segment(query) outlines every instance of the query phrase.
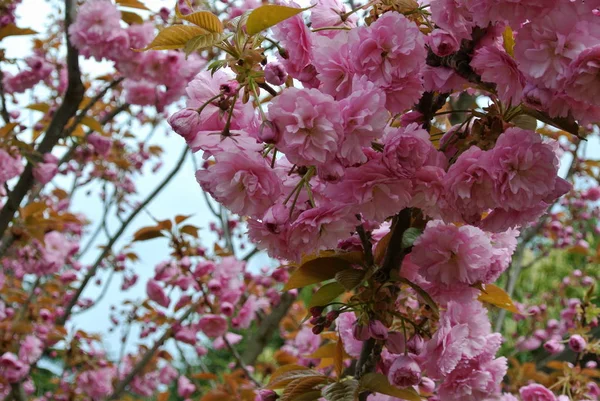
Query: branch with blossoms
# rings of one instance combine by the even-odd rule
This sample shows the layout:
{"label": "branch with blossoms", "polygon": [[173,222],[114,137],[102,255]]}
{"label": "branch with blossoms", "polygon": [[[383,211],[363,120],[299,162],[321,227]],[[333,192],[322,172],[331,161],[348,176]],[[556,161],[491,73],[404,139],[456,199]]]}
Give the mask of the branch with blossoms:
{"label": "branch with blossoms", "polygon": [[[599,164],[578,158],[564,178],[558,175],[561,156],[597,131],[598,35],[595,2],[483,1],[374,1],[349,9],[337,0],[320,0],[308,10],[292,4],[212,4],[178,1],[174,8],[151,11],[139,0],[91,0],[79,5],[76,19],[69,20],[75,4],[66,4],[66,23],[56,19],[25,61],[2,57],[2,114],[7,123],[0,136],[2,264],[0,286],[0,395],[17,400],[34,398],[35,390],[47,392],[41,399],[89,400],[133,398],[286,401],[479,400],[526,401],[599,398],[591,360],[598,352],[593,271],[597,258],[595,201]],[[166,132],[162,120],[175,109],[167,122],[203,160],[194,173],[207,202],[215,221],[206,230],[182,212],[162,221],[149,212],[150,204],[182,169],[187,147],[163,179],[157,177],[166,155],[157,137]],[[133,290],[139,279],[139,242],[167,243],[167,251],[144,286],[145,293],[110,309],[111,331],[123,331],[118,356],[106,352],[100,336],[79,329],[72,317],[99,305],[115,277],[122,276],[121,291]],[[561,295],[579,299],[556,307],[524,282],[549,263],[548,278],[568,264],[578,267],[558,289]],[[98,194],[104,214],[88,234],[86,216],[76,212],[76,197]],[[36,33],[16,24],[13,7],[0,6],[0,38]],[[93,80],[78,66],[77,52],[84,58],[108,61],[115,71]],[[58,371],[49,385],[38,380],[42,361],[52,361]],[[135,185],[141,177],[150,176],[159,185],[142,197]],[[567,362],[548,361],[543,352],[560,356],[567,343],[576,356]],[[503,321],[504,309],[515,319],[500,333],[493,332],[491,320]],[[132,240],[124,243],[142,211],[153,221],[134,231]],[[257,267],[263,250],[279,268]],[[511,264],[529,267],[508,280],[505,272]],[[91,284],[105,285],[97,298],[86,298]],[[90,265],[86,260],[94,245],[101,245]],[[515,355],[517,347],[532,354]]]}

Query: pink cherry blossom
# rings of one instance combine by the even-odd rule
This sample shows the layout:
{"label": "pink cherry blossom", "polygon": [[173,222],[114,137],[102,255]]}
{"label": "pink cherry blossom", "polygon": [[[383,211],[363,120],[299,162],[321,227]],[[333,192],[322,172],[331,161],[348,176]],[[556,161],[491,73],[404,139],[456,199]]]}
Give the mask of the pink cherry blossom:
{"label": "pink cherry blossom", "polygon": [[421,369],[415,360],[410,355],[399,355],[394,361],[387,374],[389,382],[397,387],[403,388],[417,385],[421,379]]}
{"label": "pink cherry blossom", "polygon": [[42,355],[43,349],[43,342],[39,339],[32,335],[28,335],[21,343],[19,351],[19,359],[29,364],[36,362]]}
{"label": "pink cherry blossom", "polygon": [[400,178],[412,178],[419,169],[421,169],[429,157],[430,152],[437,152],[429,140],[429,133],[415,124],[410,124],[408,127],[388,131],[384,140],[384,150],[382,162],[388,167],[388,169]]}
{"label": "pink cherry blossom", "polygon": [[556,396],[548,389],[540,384],[535,383],[522,387],[519,391],[522,401],[557,401]]}
{"label": "pink cherry blossom", "polygon": [[0,358],[0,372],[5,379],[10,383],[16,383],[22,379],[28,374],[29,370],[29,365],[26,363],[19,360],[15,354],[9,352],[5,352]]}
{"label": "pink cherry blossom", "polygon": [[483,81],[495,84],[497,89],[500,100],[505,103],[515,105],[521,101],[523,89],[525,85],[525,78],[518,68],[517,63],[502,49],[496,46],[485,46],[476,51],[470,64],[477,73],[479,73]]}
{"label": "pink cherry blossom", "polygon": [[197,170],[196,175],[198,182],[204,190],[208,192],[218,201],[222,203],[233,212],[241,215],[262,216],[266,211],[279,197],[282,193],[281,183],[275,172],[271,169],[267,161],[258,155],[233,152],[220,152],[215,155],[215,163],[205,170]]}
{"label": "pink cherry blossom", "polygon": [[415,241],[411,257],[412,262],[421,267],[421,274],[428,280],[440,283],[444,285],[465,284],[473,284],[481,280],[486,276],[487,270],[492,261],[492,247],[489,239],[481,229],[467,225],[459,227],[446,224],[438,220],[429,222],[423,234]]}
{"label": "pink cherry blossom", "polygon": [[342,123],[342,118],[339,105],[332,97],[314,89],[307,89],[287,88],[273,100],[269,108],[269,118],[281,133],[281,139],[277,145],[279,149],[285,153],[290,162],[301,165],[320,165],[332,160],[336,153],[341,139]]}
{"label": "pink cherry blossom", "polygon": [[361,166],[348,168],[342,181],[328,188],[328,196],[352,207],[355,213],[361,213],[365,219],[370,220],[382,221],[406,207],[410,200],[411,181],[391,176],[388,169],[376,158]]}
{"label": "pink cherry blossom", "polygon": [[83,372],[77,379],[77,385],[88,395],[94,399],[101,399],[110,395],[113,390],[112,382],[115,377],[115,369],[107,367]]}
{"label": "pink cherry blossom", "polygon": [[567,74],[565,89],[567,94],[576,100],[596,104],[600,103],[600,92],[598,89],[598,77],[600,73],[600,46],[594,46],[581,52],[575,60],[570,64]]}

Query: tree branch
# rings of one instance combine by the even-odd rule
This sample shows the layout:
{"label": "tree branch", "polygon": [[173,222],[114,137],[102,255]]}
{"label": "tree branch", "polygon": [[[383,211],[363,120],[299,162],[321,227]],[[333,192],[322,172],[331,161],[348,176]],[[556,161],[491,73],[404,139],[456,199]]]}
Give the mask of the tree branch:
{"label": "tree branch", "polygon": [[58,319],[57,323],[62,325],[66,322],[83,291],[89,282],[95,275],[98,268],[106,256],[111,252],[112,248],[116,242],[121,236],[129,225],[142,210],[161,192],[177,173],[183,164],[188,152],[188,147],[186,145],[177,163],[171,171],[156,188],[129,216],[121,225],[118,231],[111,238],[103,250],[85,276],[80,285],[66,307],[63,316]]}
{"label": "tree branch", "polygon": [[296,297],[286,291],[281,297],[280,303],[272,309],[270,314],[261,323],[256,331],[249,340],[250,347],[246,348],[242,356],[242,361],[247,365],[254,365],[254,364],[267,345],[278,328],[281,321],[285,316],[296,298]]}

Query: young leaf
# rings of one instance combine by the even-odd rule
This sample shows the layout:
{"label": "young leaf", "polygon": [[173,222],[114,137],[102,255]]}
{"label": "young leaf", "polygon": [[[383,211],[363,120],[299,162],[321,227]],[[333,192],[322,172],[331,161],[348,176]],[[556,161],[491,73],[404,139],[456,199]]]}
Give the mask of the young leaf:
{"label": "young leaf", "polygon": [[248,17],[246,25],[246,30],[249,35],[254,35],[285,20],[294,16],[307,9],[275,5],[264,5],[252,11]]}
{"label": "young leaf", "polygon": [[338,379],[339,381],[342,377],[344,366],[343,361],[344,357],[344,353],[345,354],[341,335],[336,344],[336,348],[334,358],[334,365],[336,373]]}
{"label": "young leaf", "polygon": [[38,32],[28,28],[20,28],[13,24],[10,24],[5,26],[0,29],[0,40],[6,37],[13,36],[18,36],[36,34]]}
{"label": "young leaf", "polygon": [[195,26],[190,26],[176,25],[167,27],[161,30],[151,43],[146,47],[142,49],[135,49],[138,51],[143,51],[151,49],[156,50],[166,50],[183,48],[190,40],[207,33],[205,29]]}
{"label": "young leaf", "polygon": [[323,383],[323,377],[303,377],[294,380],[287,385],[283,393],[282,400],[283,401],[293,400],[301,395],[311,391],[317,386]]}
{"label": "young leaf", "polygon": [[336,353],[336,343],[331,342],[333,343],[328,343],[320,347],[314,352],[311,354],[307,356],[307,358],[314,359],[330,358],[334,358]]}
{"label": "young leaf", "polygon": [[354,379],[338,382],[332,384],[328,386],[323,389],[323,397],[329,401],[354,401],[355,399],[358,388],[358,382]]}
{"label": "young leaf", "polygon": [[200,11],[196,12],[186,15],[181,15],[177,7],[176,12],[178,12],[178,17],[191,23],[210,32],[215,33],[220,33],[224,31],[223,25],[216,15],[208,11]]}
{"label": "young leaf", "polygon": [[133,12],[125,11],[121,11],[122,19],[125,22],[130,25],[137,24],[143,24],[144,21],[142,17],[138,14]]}
{"label": "young leaf", "polygon": [[188,55],[197,50],[213,46],[223,41],[228,35],[221,33],[205,33],[191,39],[185,44],[184,49],[185,54]]}
{"label": "young leaf", "polygon": [[340,257],[318,257],[318,258],[310,260],[304,263],[292,273],[288,281],[284,287],[284,290],[288,290],[322,282],[334,278],[337,272],[352,268],[352,263]]}
{"label": "young leaf", "polygon": [[95,119],[95,118],[87,116],[84,116],[81,121],[82,124],[86,126],[92,130],[97,132],[101,134],[104,134],[103,127],[102,129],[102,124]]}
{"label": "young leaf", "polygon": [[293,370],[282,374],[271,380],[267,387],[269,389],[280,389],[284,388],[288,385],[295,380],[303,378],[319,378],[321,383],[329,381],[328,377],[314,370],[310,369],[306,369],[304,370]]}
{"label": "young leaf", "polygon": [[414,227],[410,227],[404,231],[402,238],[402,248],[407,248],[411,247],[416,239],[421,235],[422,231],[419,229]]}
{"label": "young leaf", "polygon": [[507,26],[504,31],[502,35],[503,39],[503,45],[506,52],[512,57],[514,57],[514,48],[515,42],[513,32],[510,26]]}
{"label": "young leaf", "polygon": [[152,226],[148,227],[144,227],[140,229],[134,233],[134,241],[144,241],[156,238],[162,237],[164,236],[161,231],[161,228],[156,226]]}
{"label": "young leaf", "polygon": [[337,282],[333,282],[324,285],[313,295],[311,299],[309,304],[309,308],[315,306],[322,306],[326,305],[332,301],[345,292],[345,290],[343,286]]}
{"label": "young leaf", "polygon": [[479,295],[478,300],[484,302],[494,305],[500,308],[504,309],[513,313],[520,313],[518,309],[517,309],[509,295],[502,289],[493,284],[486,284],[483,288],[483,292]]}
{"label": "young leaf", "polygon": [[361,390],[367,390],[387,395],[409,401],[421,401],[421,397],[411,388],[403,389],[398,388],[390,384],[386,376],[379,373],[368,373],[362,377],[359,384]]}
{"label": "young leaf", "polygon": [[347,291],[351,291],[363,282],[365,278],[366,271],[352,268],[350,269],[344,270],[336,273],[335,277],[336,281],[342,285]]}
{"label": "young leaf", "polygon": [[116,0],[116,3],[122,7],[137,8],[135,9],[149,10],[141,1],[137,0]]}

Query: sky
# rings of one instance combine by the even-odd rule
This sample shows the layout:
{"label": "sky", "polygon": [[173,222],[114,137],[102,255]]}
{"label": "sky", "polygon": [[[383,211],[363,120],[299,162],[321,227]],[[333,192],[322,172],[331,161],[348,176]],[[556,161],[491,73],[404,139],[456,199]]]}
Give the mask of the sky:
{"label": "sky", "polygon": [[[106,295],[101,302],[91,309],[75,317],[72,324],[82,329],[102,334],[107,348],[111,354],[116,355],[119,347],[119,332],[109,333],[109,309],[111,305],[118,305],[127,299],[141,299],[145,292],[145,282],[154,274],[154,266],[165,259],[169,252],[166,240],[157,239],[136,244],[134,249],[140,256],[141,260],[134,265],[140,277],[136,286],[127,292],[120,291],[121,278],[120,274],[111,282]],[[194,176],[194,167],[189,156],[177,175],[169,185],[148,207],[150,214],[158,219],[171,218],[178,214],[190,214],[194,215],[191,221],[198,226],[206,228],[212,217],[205,204],[204,198]],[[39,0],[24,0],[18,9],[19,26],[43,31],[47,16],[53,11],[47,1]],[[153,142],[160,144],[165,150],[163,167],[159,176],[163,176],[169,172],[176,161],[185,145],[184,141],[172,132],[164,123],[153,138]],[[85,212],[92,221],[97,222],[101,215],[101,202],[98,196],[98,187],[88,196],[82,191],[76,194],[73,200],[74,210]],[[7,53],[7,57],[25,57],[31,53],[31,37],[12,37],[2,41]],[[152,225],[153,221],[147,213],[141,213],[116,245],[116,250],[130,241],[134,231],[143,226]],[[101,75],[110,70],[111,64],[107,62],[101,63],[87,60],[82,62],[82,71],[95,75]],[[142,194],[152,191],[160,178],[152,175],[136,179],[135,184]],[[600,144],[596,137],[587,144],[587,155],[600,159]],[[266,265],[274,265],[264,254],[253,259],[252,268],[256,269]],[[163,6],[171,6],[171,1],[159,0],[145,0],[145,4],[152,9],[156,10]],[[93,285],[84,293],[84,297],[96,297],[103,288]],[[95,249],[83,259],[83,263],[91,263],[99,251]],[[570,161],[566,159],[561,168],[561,175],[565,174]],[[118,222],[113,220],[108,223],[114,232],[118,226]],[[100,245],[107,240],[101,237],[95,244]],[[135,129],[143,138],[145,129]],[[130,341],[127,348],[131,350],[135,343]],[[91,224],[90,231],[95,228],[95,224]],[[103,283],[107,274],[103,271]],[[81,243],[87,243],[86,238]]]}

